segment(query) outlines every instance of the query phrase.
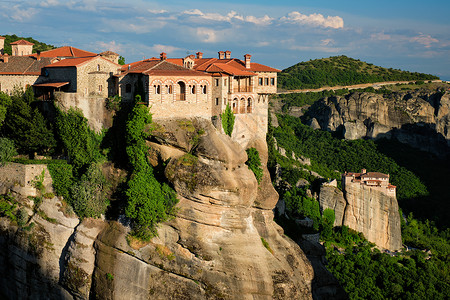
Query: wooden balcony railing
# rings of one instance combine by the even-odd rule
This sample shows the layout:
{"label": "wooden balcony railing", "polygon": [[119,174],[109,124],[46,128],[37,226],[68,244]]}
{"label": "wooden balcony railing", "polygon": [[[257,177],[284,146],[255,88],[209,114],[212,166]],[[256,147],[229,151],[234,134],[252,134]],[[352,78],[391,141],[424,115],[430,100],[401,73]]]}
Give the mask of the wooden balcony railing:
{"label": "wooden balcony railing", "polygon": [[250,93],[254,91],[254,87],[252,86],[247,86],[243,87],[233,88],[232,91],[234,93],[240,93],[245,92]]}

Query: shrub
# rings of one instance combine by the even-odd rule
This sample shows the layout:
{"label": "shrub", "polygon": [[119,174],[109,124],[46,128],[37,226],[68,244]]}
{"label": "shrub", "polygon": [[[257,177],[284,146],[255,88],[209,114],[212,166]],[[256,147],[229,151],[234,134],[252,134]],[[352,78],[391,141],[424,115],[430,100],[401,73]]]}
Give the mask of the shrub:
{"label": "shrub", "polygon": [[18,226],[22,227],[27,223],[28,219],[28,214],[23,206],[17,212],[16,214]]}
{"label": "shrub", "polygon": [[235,119],[234,113],[233,113],[231,108],[229,104],[228,104],[225,110],[221,115],[222,120],[222,124],[224,131],[227,135],[231,136],[233,130]]}
{"label": "shrub", "polygon": [[53,186],[57,195],[63,196],[66,201],[70,203],[70,189],[74,182],[73,170],[73,166],[64,161],[64,163],[48,164],[48,169],[51,175],[53,182]]}
{"label": "shrub", "polygon": [[13,141],[7,138],[0,138],[0,165],[2,165],[7,162],[11,161],[11,160],[17,153],[15,146]]}
{"label": "shrub", "polygon": [[254,173],[256,178],[259,184],[261,182],[263,175],[263,171],[259,154],[259,152],[253,147],[246,150],[248,157],[248,161],[247,159],[246,163],[250,170]]}
{"label": "shrub", "polygon": [[99,166],[95,164],[92,164],[78,182],[73,185],[70,190],[70,194],[71,204],[74,210],[79,217],[83,218],[88,217],[97,218],[106,212],[109,202],[106,197],[109,188]]}

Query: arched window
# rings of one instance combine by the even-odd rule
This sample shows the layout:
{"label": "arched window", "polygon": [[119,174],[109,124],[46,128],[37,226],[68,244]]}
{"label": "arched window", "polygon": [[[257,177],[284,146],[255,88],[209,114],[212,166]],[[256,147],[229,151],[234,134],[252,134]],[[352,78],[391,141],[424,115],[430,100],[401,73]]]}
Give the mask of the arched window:
{"label": "arched window", "polygon": [[98,64],[97,67],[97,71],[100,71],[100,64]]}
{"label": "arched window", "polygon": [[189,86],[191,94],[195,94],[196,92],[196,90],[195,85],[191,85]]}
{"label": "arched window", "polygon": [[166,93],[168,94],[172,94],[172,85],[168,85],[164,86],[166,87]]}
{"label": "arched window", "polygon": [[176,92],[178,93],[176,99],[179,100],[186,100],[186,86],[184,82],[183,81],[179,81],[178,83],[177,81],[177,90]]}
{"label": "arched window", "polygon": [[234,97],[232,105],[233,113],[237,114],[238,112],[238,100],[239,99],[235,98]]}
{"label": "arched window", "polygon": [[240,100],[239,107],[239,113],[244,114],[246,111],[246,103],[245,98],[241,98]]}
{"label": "arched window", "polygon": [[154,85],[154,88],[155,94],[161,94],[161,89],[160,85]]}
{"label": "arched window", "polygon": [[200,87],[202,87],[202,94],[207,94],[207,87],[208,86],[204,85]]}
{"label": "arched window", "polygon": [[252,113],[252,100],[253,99],[249,98],[247,100],[247,113]]}

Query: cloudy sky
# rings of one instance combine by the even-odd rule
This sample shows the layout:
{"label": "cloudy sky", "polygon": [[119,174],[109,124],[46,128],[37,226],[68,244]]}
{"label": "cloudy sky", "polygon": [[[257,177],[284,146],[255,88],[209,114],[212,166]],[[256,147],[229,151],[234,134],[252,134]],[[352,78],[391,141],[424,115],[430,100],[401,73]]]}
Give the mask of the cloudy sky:
{"label": "cloudy sky", "polygon": [[135,0],[118,1],[86,0],[6,1],[0,0],[0,35],[11,34],[34,38],[40,41],[57,46],[69,45],[79,48],[96,52],[111,50],[123,55],[128,62],[159,55],[161,51],[167,52],[170,57],[183,57],[201,50],[206,57],[216,57],[219,50],[231,50],[233,57],[242,58],[245,53],[253,54],[251,60],[282,69],[301,61],[338,55],[345,55],[383,66],[434,74],[450,81],[450,1],[446,0],[379,0],[375,1],[355,0],[322,0],[311,1],[291,0],[281,1],[229,0],[225,1],[173,0],[157,1]]}

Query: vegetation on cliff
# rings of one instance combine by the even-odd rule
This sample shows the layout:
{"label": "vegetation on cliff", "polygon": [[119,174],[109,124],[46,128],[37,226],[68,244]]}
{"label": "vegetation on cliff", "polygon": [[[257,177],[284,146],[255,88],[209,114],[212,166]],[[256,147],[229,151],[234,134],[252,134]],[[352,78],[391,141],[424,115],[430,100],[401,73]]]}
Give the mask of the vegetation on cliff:
{"label": "vegetation on cliff", "polygon": [[10,44],[11,43],[20,40],[25,40],[34,44],[33,47],[33,53],[35,53],[38,51],[45,51],[50,50],[56,48],[52,45],[46,44],[38,41],[30,37],[20,37],[14,34],[12,35],[3,35],[4,38],[5,36],[4,45],[4,50],[8,55],[12,55],[12,50]]}
{"label": "vegetation on cliff", "polygon": [[174,215],[175,211],[175,206],[178,201],[175,192],[165,183],[161,183],[157,181],[153,174],[153,169],[148,160],[148,147],[146,144],[146,139],[149,135],[148,130],[152,120],[148,108],[140,103],[140,97],[136,96],[135,104],[129,116],[126,126],[126,151],[128,156],[131,172],[125,193],[127,200],[127,205],[125,210],[125,214],[132,219],[134,228],[133,235],[144,240],[148,240],[157,234],[156,229],[157,224],[166,220]]}
{"label": "vegetation on cliff", "polygon": [[431,80],[440,79],[432,75],[414,72],[410,72],[393,69],[387,69],[342,55],[333,57],[311,60],[307,62],[302,62],[285,69],[279,75],[278,80],[278,84],[280,88],[292,90],[297,89],[319,88],[325,86],[351,85],[365,83],[389,81]]}
{"label": "vegetation on cliff", "polygon": [[224,131],[227,135],[231,136],[233,130],[235,119],[234,113],[233,113],[231,108],[229,104],[228,104],[225,110],[221,115],[222,122],[222,126],[224,130]]}
{"label": "vegetation on cliff", "polygon": [[249,168],[255,175],[256,178],[259,184],[261,182],[263,175],[263,170],[261,166],[262,166],[259,154],[259,152],[253,147],[246,150],[247,155],[248,157],[248,161],[247,159],[246,164]]}

